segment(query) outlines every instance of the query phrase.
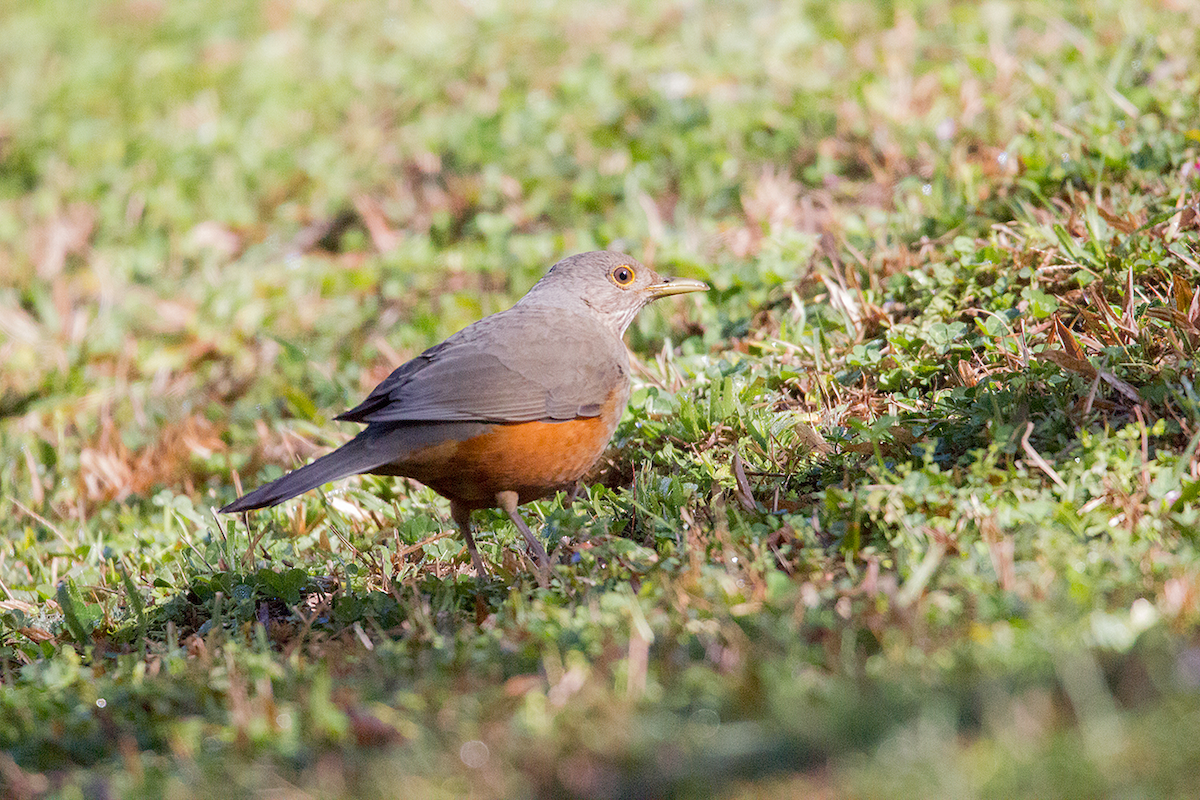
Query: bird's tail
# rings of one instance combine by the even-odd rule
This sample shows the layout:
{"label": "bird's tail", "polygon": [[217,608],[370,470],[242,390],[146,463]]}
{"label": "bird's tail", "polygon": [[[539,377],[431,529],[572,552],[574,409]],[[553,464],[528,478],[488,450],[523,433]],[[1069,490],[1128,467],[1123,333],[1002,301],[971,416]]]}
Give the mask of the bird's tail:
{"label": "bird's tail", "polygon": [[386,454],[369,445],[369,440],[361,434],[340,448],[310,463],[252,491],[220,509],[220,513],[231,513],[273,506],[329,482],[352,475],[369,471],[386,463],[390,460]]}

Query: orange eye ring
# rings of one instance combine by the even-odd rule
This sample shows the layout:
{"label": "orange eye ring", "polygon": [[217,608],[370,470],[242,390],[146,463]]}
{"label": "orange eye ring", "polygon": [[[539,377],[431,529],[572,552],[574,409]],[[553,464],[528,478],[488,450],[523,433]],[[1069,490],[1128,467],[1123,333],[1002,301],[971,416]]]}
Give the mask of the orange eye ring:
{"label": "orange eye ring", "polygon": [[636,274],[633,268],[627,265],[622,264],[613,268],[609,274],[609,276],[613,283],[620,287],[624,288],[630,286],[636,278]]}

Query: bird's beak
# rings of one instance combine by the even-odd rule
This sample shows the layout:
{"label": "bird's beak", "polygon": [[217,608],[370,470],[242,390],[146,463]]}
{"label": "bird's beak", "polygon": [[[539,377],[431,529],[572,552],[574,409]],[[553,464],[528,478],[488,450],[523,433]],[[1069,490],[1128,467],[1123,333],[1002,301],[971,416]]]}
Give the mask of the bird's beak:
{"label": "bird's beak", "polygon": [[667,296],[700,291],[706,291],[710,288],[702,281],[687,278],[667,277],[660,277],[659,281],[648,286],[646,290],[654,299]]}

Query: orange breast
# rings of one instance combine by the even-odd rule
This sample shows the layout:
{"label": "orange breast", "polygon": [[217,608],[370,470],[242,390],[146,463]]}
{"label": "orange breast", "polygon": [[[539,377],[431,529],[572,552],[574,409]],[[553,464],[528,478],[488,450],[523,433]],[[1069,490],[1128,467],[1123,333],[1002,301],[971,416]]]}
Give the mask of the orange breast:
{"label": "orange breast", "polygon": [[585,475],[603,452],[613,433],[623,411],[627,392],[621,387],[611,393],[600,415],[559,422],[536,422],[496,424],[477,436],[462,440],[448,440],[412,453],[403,462],[388,465],[390,473],[405,475],[421,482],[448,498],[471,508],[494,507],[496,494],[503,491],[516,491],[522,504],[566,488]]}

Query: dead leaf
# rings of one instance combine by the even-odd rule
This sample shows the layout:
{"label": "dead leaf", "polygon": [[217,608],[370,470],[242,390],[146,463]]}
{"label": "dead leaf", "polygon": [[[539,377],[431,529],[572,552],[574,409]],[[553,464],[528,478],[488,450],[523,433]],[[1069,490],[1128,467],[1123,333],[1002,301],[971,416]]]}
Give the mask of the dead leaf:
{"label": "dead leaf", "polygon": [[1081,361],[1086,360],[1086,355],[1076,341],[1074,336],[1069,329],[1062,322],[1060,317],[1055,316],[1054,321],[1055,323],[1054,328],[1055,336],[1063,347],[1069,357],[1074,360]]}
{"label": "dead leaf", "polygon": [[399,244],[402,236],[391,228],[380,204],[375,198],[365,194],[360,194],[354,198],[354,206],[369,234],[373,244],[378,252],[385,253],[395,249]]}

